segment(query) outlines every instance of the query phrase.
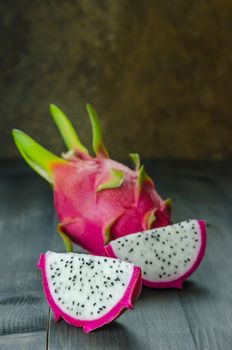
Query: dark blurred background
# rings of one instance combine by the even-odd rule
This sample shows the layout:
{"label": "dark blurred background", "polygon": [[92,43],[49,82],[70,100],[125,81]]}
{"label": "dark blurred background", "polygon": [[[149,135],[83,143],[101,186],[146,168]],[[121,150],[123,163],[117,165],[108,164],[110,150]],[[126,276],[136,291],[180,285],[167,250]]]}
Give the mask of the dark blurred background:
{"label": "dark blurred background", "polygon": [[161,158],[220,159],[232,157],[232,85],[231,81],[232,65],[232,0],[198,1],[194,0],[158,1],[115,0],[79,1],[75,0],[49,1],[10,0],[0,2],[1,21],[0,70],[0,127],[1,137],[0,157],[20,157],[18,152],[12,141],[10,131],[14,127],[24,130],[46,147],[58,153],[63,149],[63,144],[49,114],[48,105],[52,102],[57,103],[70,117],[77,128],[82,141],[89,147],[91,143],[90,125],[85,108],[86,101],[92,103],[99,113],[104,128],[105,142],[112,156],[118,158],[126,158],[129,152],[136,151],[146,158],[153,157]]}

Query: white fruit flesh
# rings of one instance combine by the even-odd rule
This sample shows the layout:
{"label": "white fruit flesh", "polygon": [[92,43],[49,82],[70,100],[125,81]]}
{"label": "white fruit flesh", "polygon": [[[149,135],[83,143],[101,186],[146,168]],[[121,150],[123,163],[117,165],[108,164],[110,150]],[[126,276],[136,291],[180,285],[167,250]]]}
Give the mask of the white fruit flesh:
{"label": "white fruit flesh", "polygon": [[201,247],[201,233],[199,224],[197,220],[189,220],[176,224],[167,226],[162,228],[154,229],[140,233],[133,234],[114,240],[110,244],[115,256],[141,267],[143,278],[148,281],[167,282],[176,280],[190,270],[197,258]]}
{"label": "white fruit flesh", "polygon": [[50,292],[54,301],[63,312],[75,318],[83,320],[93,320],[103,316],[109,312],[122,298],[127,288],[133,273],[133,265],[116,259],[100,257],[95,257],[82,254],[65,253],[58,253],[46,252],[46,266],[45,268]]}

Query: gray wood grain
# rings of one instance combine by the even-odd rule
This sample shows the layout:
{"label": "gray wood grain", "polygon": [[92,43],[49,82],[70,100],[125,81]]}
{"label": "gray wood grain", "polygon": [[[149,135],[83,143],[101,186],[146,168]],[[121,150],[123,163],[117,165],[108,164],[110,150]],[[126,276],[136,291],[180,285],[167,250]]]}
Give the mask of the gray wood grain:
{"label": "gray wood grain", "polygon": [[144,288],[134,310],[123,314],[118,320],[103,328],[89,334],[83,334],[82,330],[69,326],[62,321],[57,323],[54,322],[52,313],[48,313],[48,306],[43,294],[40,275],[36,268],[39,254],[47,250],[63,251],[63,245],[55,230],[57,220],[53,208],[51,191],[42,180],[27,169],[22,162],[16,163],[6,162],[0,176],[0,236],[1,240],[0,269],[1,276],[0,297],[0,348],[5,350],[18,349],[37,349],[64,350],[79,349],[83,350],[96,349],[116,349],[201,350],[232,350],[232,253],[232,227],[231,223],[232,193],[231,183],[232,175],[232,162],[153,161],[146,164],[147,170],[157,182],[158,191],[165,197],[173,196],[174,204],[173,220],[177,221],[189,218],[201,218],[206,220],[208,225],[208,245],[205,259],[195,274],[186,282],[183,290],[155,290]]}
{"label": "gray wood grain", "polygon": [[[41,332],[39,337],[33,337],[33,345],[39,338],[38,349],[44,349],[45,345],[41,348],[40,344],[45,344],[48,312],[48,307],[43,294],[39,272],[36,268],[37,263],[40,252],[49,246],[51,226],[49,216],[53,214],[52,204],[50,192],[45,183],[27,171],[25,167],[15,167],[15,165],[1,162],[2,169],[0,177],[0,191],[1,195],[0,206],[0,240],[1,244],[0,265],[0,274],[1,278],[0,289],[0,335],[5,335],[1,343],[5,344],[3,348],[10,348],[10,343],[21,343],[23,347],[27,348],[26,344],[30,344],[30,334]],[[7,336],[19,333],[27,334],[27,337],[13,338]],[[28,345],[28,349],[33,348]]]}
{"label": "gray wood grain", "polygon": [[45,330],[40,332],[27,333],[19,334],[14,334],[0,337],[0,350],[30,350],[45,349],[46,347],[46,334]]}

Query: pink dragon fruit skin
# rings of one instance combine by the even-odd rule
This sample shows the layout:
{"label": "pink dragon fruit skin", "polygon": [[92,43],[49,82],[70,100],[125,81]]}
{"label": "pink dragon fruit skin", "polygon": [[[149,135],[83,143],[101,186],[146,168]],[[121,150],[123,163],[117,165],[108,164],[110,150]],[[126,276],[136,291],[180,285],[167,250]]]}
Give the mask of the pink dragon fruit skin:
{"label": "pink dragon fruit skin", "polygon": [[[77,159],[66,166],[60,165],[54,167],[54,195],[55,205],[62,229],[73,241],[92,253],[100,255],[106,255],[104,244],[123,235],[145,230],[151,227],[165,225],[169,223],[169,213],[165,203],[155,190],[153,182],[149,179],[144,181],[143,188],[138,196],[138,171],[133,171],[127,167],[110,159],[103,159],[93,158],[89,160]],[[119,187],[107,189],[97,192],[97,189],[100,184],[106,182],[109,176],[109,172],[111,168],[121,170],[124,174],[124,181]],[[150,227],[148,221],[149,213],[155,211],[157,218]]]}
{"label": "pink dragon fruit skin", "polygon": [[17,147],[28,164],[45,179],[52,184],[54,191],[54,203],[59,219],[58,231],[63,239],[68,250],[72,251],[72,241],[91,252],[98,255],[106,255],[104,245],[111,240],[125,235],[155,227],[164,226],[170,224],[171,206],[170,200],[164,201],[156,191],[153,181],[146,173],[143,166],[140,166],[139,156],[135,154],[130,154],[135,164],[135,171],[128,167],[109,158],[108,153],[103,143],[99,120],[94,109],[89,104],[87,107],[93,131],[93,147],[96,157],[90,156],[89,152],[81,143],[70,121],[58,107],[51,105],[51,112],[55,122],[60,130],[69,151],[62,159],[47,151],[27,135],[17,129],[12,132]]}
{"label": "pink dragon fruit skin", "polygon": [[133,306],[140,294],[142,286],[141,271],[139,267],[133,266],[133,273],[130,279],[129,283],[121,300],[114,305],[111,310],[101,317],[93,320],[84,320],[77,317],[75,318],[70,315],[62,310],[61,309],[54,299],[51,292],[51,287],[49,284],[46,268],[47,255],[54,253],[48,252],[41,254],[38,264],[38,268],[42,271],[42,279],[44,291],[48,302],[54,314],[55,321],[58,321],[62,318],[68,323],[76,327],[83,327],[83,332],[88,333],[107,324],[116,319],[124,312],[128,309],[133,309]]}

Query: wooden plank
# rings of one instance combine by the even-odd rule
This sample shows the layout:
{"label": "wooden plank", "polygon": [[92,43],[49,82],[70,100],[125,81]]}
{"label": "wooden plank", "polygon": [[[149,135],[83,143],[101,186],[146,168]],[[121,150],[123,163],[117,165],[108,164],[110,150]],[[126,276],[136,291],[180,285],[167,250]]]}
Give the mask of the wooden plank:
{"label": "wooden plank", "polygon": [[[175,192],[174,196],[178,204],[178,219],[197,217],[204,218],[208,224],[208,246],[205,260],[197,271],[186,284],[185,289],[181,295],[180,300],[195,342],[197,349],[232,349],[232,313],[231,302],[232,284],[230,279],[232,262],[232,240],[230,220],[231,214],[231,197],[227,196],[225,191],[221,191],[222,183],[227,180],[224,172],[220,173],[216,164],[213,168],[209,169],[204,166],[196,171],[201,173],[201,176],[193,176],[193,168],[190,172],[191,176],[185,176],[176,181]],[[227,172],[231,170],[227,168]]]}
{"label": "wooden plank", "polygon": [[[38,340],[40,344],[44,343],[44,347],[34,347],[38,349],[45,348],[46,333],[48,312],[48,307],[43,295],[40,274],[36,267],[39,255],[41,251],[49,248],[50,244],[51,219],[48,217],[53,216],[52,199],[48,186],[38,177],[33,174],[20,164],[17,168],[14,163],[1,161],[2,171],[0,177],[0,191],[1,195],[0,208],[0,239],[1,243],[0,266],[1,283],[0,290],[0,335],[9,335],[21,333],[26,335],[19,338],[10,336],[2,338],[1,344],[7,344],[3,348],[10,348],[10,343],[15,344],[18,342],[24,346],[30,348],[29,344],[35,344]],[[33,337],[34,332],[39,336]],[[32,340],[28,339],[33,336]]]}
{"label": "wooden plank", "polygon": [[32,333],[14,334],[0,337],[0,349],[3,350],[33,350],[31,349],[40,350],[44,350],[46,346],[45,342],[46,340],[46,332],[44,331],[42,332]]}

